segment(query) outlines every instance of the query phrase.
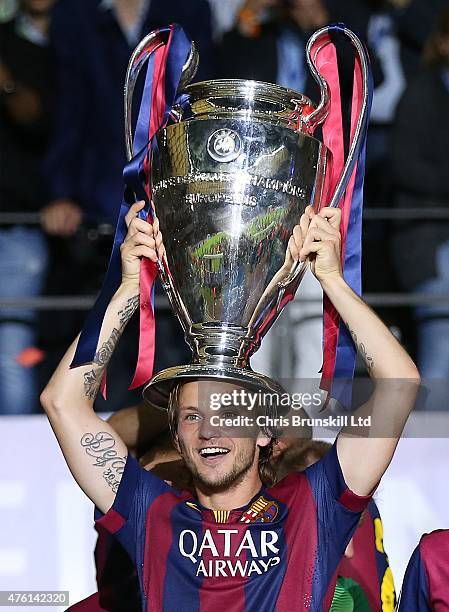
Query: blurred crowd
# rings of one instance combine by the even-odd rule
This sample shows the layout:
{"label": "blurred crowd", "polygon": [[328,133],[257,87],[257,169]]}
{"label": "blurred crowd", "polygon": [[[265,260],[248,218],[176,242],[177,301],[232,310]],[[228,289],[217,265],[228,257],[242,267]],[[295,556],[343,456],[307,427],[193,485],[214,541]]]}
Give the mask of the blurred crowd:
{"label": "blurred crowd", "polygon": [[[11,300],[10,307],[0,306],[0,415],[36,412],[39,392],[85,318],[85,310],[42,310],[12,306],[12,300],[42,296],[90,296],[97,293],[106,268],[122,191],[122,171],[125,161],[122,106],[124,77],[129,56],[141,37],[156,27],[177,21],[199,46],[200,64],[196,79],[241,78],[275,82],[305,93],[317,102],[318,92],[306,65],[304,47],[311,32],[331,22],[344,22],[366,42],[371,56],[375,86],[367,153],[365,209],[405,210],[400,220],[368,219],[364,225],[364,292],[408,292],[417,296],[416,308],[380,308],[388,323],[397,327],[403,341],[417,359],[423,378],[449,379],[449,300],[449,238],[449,5],[447,0],[17,0],[0,0],[0,300]],[[163,309],[157,313],[156,370],[186,361],[190,356],[172,313]],[[137,401],[139,392],[123,392],[132,376],[136,341],[122,342],[111,365],[116,391],[107,402],[99,398],[98,409],[114,410]],[[137,321],[129,334],[137,335]],[[438,296],[433,302],[421,297]]]}

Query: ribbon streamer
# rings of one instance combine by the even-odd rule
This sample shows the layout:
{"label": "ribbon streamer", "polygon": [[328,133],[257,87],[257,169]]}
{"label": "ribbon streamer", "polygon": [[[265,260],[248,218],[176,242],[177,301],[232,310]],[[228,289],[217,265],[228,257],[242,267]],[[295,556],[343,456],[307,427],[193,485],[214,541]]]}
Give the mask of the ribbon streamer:
{"label": "ribbon streamer", "polygon": [[[344,27],[337,24],[329,27],[329,38],[327,44],[315,48],[317,68],[328,83],[330,91],[330,111],[322,129],[324,143],[332,153],[332,170],[327,174],[325,193],[332,194],[344,167],[349,145],[352,141],[363,102],[363,91],[362,70],[360,60],[353,51],[354,70],[351,78],[352,96],[348,99],[347,74],[343,69],[343,64],[349,59],[341,53],[349,48],[341,45],[349,41],[342,31]],[[354,157],[351,176],[340,204],[342,212],[341,235],[341,260],[344,277],[349,286],[359,295],[361,294],[361,240],[363,201],[363,188],[365,168],[366,136],[373,89],[371,75],[369,73],[369,100],[367,116],[362,129],[361,145]],[[323,303],[323,360],[321,388],[347,408],[351,408],[352,396],[352,383],[354,375],[357,351],[349,332],[329,299],[324,294]],[[348,118],[348,105],[351,110]]]}
{"label": "ribbon streamer", "polygon": [[[121,269],[120,246],[125,238],[127,231],[125,217],[130,207],[135,201],[144,200],[145,206],[138,216],[152,223],[154,216],[154,208],[151,198],[150,184],[151,168],[151,155],[155,141],[154,137],[157,131],[167,125],[175,102],[183,68],[191,48],[191,43],[180,26],[172,25],[167,28],[161,28],[158,32],[169,32],[167,44],[158,48],[148,59],[145,82],[134,137],[133,148],[134,158],[125,166],[123,174],[125,189],[116,227],[112,251],[106,275],[98,298],[87,318],[79,339],[71,367],[75,367],[92,362],[96,353],[102,325],[107,308],[121,281]],[[140,324],[139,351],[135,373],[130,388],[135,388],[146,382],[152,375],[155,345],[154,295],[154,282],[157,276],[157,267],[155,263],[143,258],[141,264],[140,289]],[[104,397],[106,392],[106,374],[102,381],[102,390]]]}

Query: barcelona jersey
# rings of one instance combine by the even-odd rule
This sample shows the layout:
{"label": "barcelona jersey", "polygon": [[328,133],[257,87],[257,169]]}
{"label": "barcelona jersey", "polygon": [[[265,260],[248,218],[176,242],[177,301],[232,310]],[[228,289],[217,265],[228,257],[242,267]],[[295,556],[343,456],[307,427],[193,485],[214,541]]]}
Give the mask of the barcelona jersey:
{"label": "barcelona jersey", "polygon": [[439,530],[423,536],[418,546],[415,550],[409,562],[404,578],[399,607],[399,612],[449,612],[449,530]]}
{"label": "barcelona jersey", "polygon": [[334,445],[325,457],[302,473],[291,473],[273,488],[263,488],[245,507],[228,511],[215,511],[205,508],[189,492],[179,492],[139,466],[135,459],[129,455],[114,504],[106,514],[97,519],[97,525],[115,535],[136,563],[142,598],[142,612],[157,611],[209,612],[215,610],[231,612],[269,612],[320,611],[329,609],[328,588],[336,578],[335,571],[347,545],[370,498],[357,496],[346,486]]}
{"label": "barcelona jersey", "polygon": [[375,503],[372,499],[364,516],[353,537],[353,558],[343,557],[337,569],[337,575],[351,578],[362,587],[368,598],[372,612],[394,612],[396,601],[393,576],[383,542],[383,527],[380,515]]}

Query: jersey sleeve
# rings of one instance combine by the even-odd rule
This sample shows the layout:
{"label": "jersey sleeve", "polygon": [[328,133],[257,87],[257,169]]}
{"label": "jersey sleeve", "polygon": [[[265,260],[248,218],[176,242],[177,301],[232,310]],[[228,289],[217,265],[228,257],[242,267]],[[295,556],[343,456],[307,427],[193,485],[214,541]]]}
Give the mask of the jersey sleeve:
{"label": "jersey sleeve", "polygon": [[373,495],[365,496],[359,496],[349,489],[345,481],[338,457],[336,443],[331,448],[322,459],[308,468],[305,472],[313,491],[319,513],[319,519],[331,518],[333,512],[337,511],[337,517],[341,515],[347,517],[350,522],[357,522],[359,517],[363,511],[369,504]]}
{"label": "jersey sleeve", "polygon": [[337,449],[337,440],[322,460],[322,469],[335,501],[344,508],[355,513],[361,513],[369,504],[372,498],[372,494],[365,496],[360,496],[354,493],[346,484],[338,456]]}
{"label": "jersey sleeve", "polygon": [[101,513],[96,507],[95,512],[95,520],[97,527],[103,528],[108,532],[113,534],[135,562],[143,556],[143,549],[139,551],[145,541],[145,531],[146,517],[149,509],[154,500],[162,494],[173,489],[162,480],[141,467],[135,458],[128,454],[127,460],[120,484],[113,504],[106,514]]}
{"label": "jersey sleeve", "polygon": [[[325,456],[319,461],[308,468],[305,473],[310,485],[315,501],[317,522],[317,550],[314,575],[318,578],[313,588],[315,600],[320,601],[324,598],[330,579],[334,574],[349,542],[359,522],[362,513],[371,500],[371,496],[358,496],[348,488],[344,479],[338,457],[335,443]],[[328,592],[326,598],[332,594]],[[329,577],[324,580],[320,577]]]}
{"label": "jersey sleeve", "polygon": [[432,608],[429,599],[429,589],[428,580],[425,568],[421,558],[420,549],[419,545],[414,551],[408,564],[404,578],[399,604],[398,612],[431,612]]}

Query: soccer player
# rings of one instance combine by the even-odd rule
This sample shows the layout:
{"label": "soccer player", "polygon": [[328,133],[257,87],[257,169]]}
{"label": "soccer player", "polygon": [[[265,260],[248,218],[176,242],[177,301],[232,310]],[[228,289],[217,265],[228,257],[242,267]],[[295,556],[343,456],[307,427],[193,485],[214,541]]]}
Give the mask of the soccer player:
{"label": "soccer player", "polygon": [[408,564],[403,583],[398,610],[402,612],[441,612],[449,610],[449,530],[437,530],[422,537]]}
{"label": "soccer player", "polygon": [[[370,308],[348,287],[342,275],[340,261],[340,210],[325,208],[316,214],[309,206],[288,243],[291,260],[311,258],[313,272],[350,330],[377,387],[362,411],[371,410],[375,419],[366,437],[357,436],[357,428],[342,430],[329,454],[304,472],[292,474],[270,489],[263,486],[263,470],[273,443],[266,431],[259,431],[256,438],[234,436],[212,425],[207,404],[201,401],[204,393],[230,391],[237,387],[221,381],[190,381],[178,386],[171,397],[169,412],[175,443],[193,477],[195,493],[178,491],[139,466],[113,428],[96,415],[92,406],[105,368],[125,326],[137,308],[139,300],[140,258],[162,256],[164,249],[157,219],[153,226],[136,217],[144,203],[132,205],[126,218],[129,229],[122,248],[122,283],[109,304],[102,327],[98,352],[92,364],[70,370],[76,342],[68,350],[40,398],[74,478],[97,507],[97,523],[115,535],[134,560],[138,571],[143,610],[175,610],[280,611],[329,609],[325,597],[340,559],[380,479],[391,460],[401,432],[411,410],[418,388],[419,375],[410,357]],[[391,435],[385,435],[385,423],[395,424]]]}

